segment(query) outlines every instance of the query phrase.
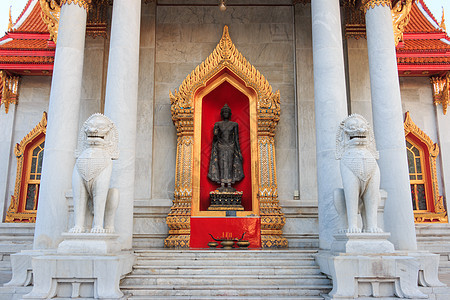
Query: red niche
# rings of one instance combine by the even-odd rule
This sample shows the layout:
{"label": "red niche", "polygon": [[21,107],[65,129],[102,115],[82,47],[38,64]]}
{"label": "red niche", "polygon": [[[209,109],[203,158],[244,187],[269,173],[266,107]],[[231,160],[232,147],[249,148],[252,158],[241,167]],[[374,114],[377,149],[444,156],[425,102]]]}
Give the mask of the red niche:
{"label": "red niche", "polygon": [[239,138],[243,161],[244,179],[232,186],[239,191],[243,191],[242,204],[245,211],[252,211],[252,205],[251,165],[250,127],[249,100],[247,96],[234,87],[229,83],[225,81],[213,90],[202,99],[202,117],[201,140],[201,156],[200,179],[200,211],[206,211],[210,204],[209,193],[220,186],[207,178],[211,153],[213,136],[213,128],[215,122],[221,121],[220,110],[226,103],[230,107],[232,112],[231,121],[237,122],[239,126]]}
{"label": "red niche", "polygon": [[245,231],[244,239],[250,242],[249,248],[261,248],[260,221],[260,217],[191,217],[190,224],[191,229],[190,238],[190,248],[208,248],[208,242],[214,241],[209,234],[210,234],[217,239],[225,237],[230,239],[235,238],[240,239]]}

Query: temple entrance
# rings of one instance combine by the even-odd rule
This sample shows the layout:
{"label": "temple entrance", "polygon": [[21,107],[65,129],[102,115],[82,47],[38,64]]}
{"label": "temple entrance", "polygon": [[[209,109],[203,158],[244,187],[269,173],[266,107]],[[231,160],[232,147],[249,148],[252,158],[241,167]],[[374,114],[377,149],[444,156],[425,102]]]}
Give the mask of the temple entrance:
{"label": "temple entrance", "polygon": [[[274,132],[279,119],[280,111],[279,92],[273,93],[270,85],[260,73],[239,53],[229,37],[227,25],[225,26],[222,38],[213,53],[184,80],[177,92],[170,93],[172,118],[177,130],[177,150],[175,184],[175,199],[167,220],[170,229],[169,236],[165,241],[165,247],[205,248],[213,238],[235,240],[239,238],[250,241],[250,248],[287,247],[287,240],[282,237],[282,228],[285,222],[277,197],[276,165],[275,161]],[[221,109],[226,105],[230,110],[230,123],[239,128],[238,138],[240,146],[238,155],[244,176],[239,176],[239,180],[224,179],[222,183],[210,176],[214,134],[213,129],[221,119]],[[227,188],[242,196],[239,203],[233,207],[225,205],[211,205],[212,197],[226,190],[224,182],[227,180]]]}

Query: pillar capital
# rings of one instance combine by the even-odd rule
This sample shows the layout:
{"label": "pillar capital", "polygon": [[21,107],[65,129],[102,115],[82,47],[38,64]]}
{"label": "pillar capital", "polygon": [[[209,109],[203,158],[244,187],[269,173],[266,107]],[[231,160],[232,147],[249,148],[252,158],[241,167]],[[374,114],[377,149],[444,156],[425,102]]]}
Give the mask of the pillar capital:
{"label": "pillar capital", "polygon": [[382,6],[389,7],[389,9],[392,9],[392,0],[362,0],[361,3],[365,14],[369,9],[373,8],[372,9],[376,7],[377,6]]}
{"label": "pillar capital", "polygon": [[65,4],[76,4],[81,7],[82,7],[87,10],[88,10],[89,5],[91,4],[92,0],[61,0],[60,4],[61,6]]}

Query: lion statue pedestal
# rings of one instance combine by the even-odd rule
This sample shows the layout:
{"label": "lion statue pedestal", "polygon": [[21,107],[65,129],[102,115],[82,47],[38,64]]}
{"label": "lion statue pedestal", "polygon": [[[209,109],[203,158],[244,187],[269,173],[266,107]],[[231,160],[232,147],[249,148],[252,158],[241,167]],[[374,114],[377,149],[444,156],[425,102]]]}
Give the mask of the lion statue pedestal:
{"label": "lion statue pedestal", "polygon": [[337,132],[336,146],[336,158],[340,160],[343,189],[337,189],[334,193],[334,199],[335,207],[341,221],[341,227],[334,236],[334,241],[329,251],[321,251],[315,258],[322,272],[331,277],[333,281],[333,289],[325,298],[330,299],[354,299],[360,297],[388,297],[411,298],[428,298],[418,288],[418,283],[419,270],[423,270],[422,263],[417,259],[405,253],[396,252],[392,243],[388,239],[391,233],[386,233],[380,228],[378,212],[381,199],[380,192],[380,172],[377,162],[378,156],[373,132],[368,122],[361,115],[353,114],[342,121]]}
{"label": "lion statue pedestal", "polygon": [[124,295],[119,288],[119,281],[125,274],[130,273],[136,257],[130,252],[121,251],[121,246],[118,242],[119,235],[114,233],[114,219],[119,200],[119,189],[110,188],[110,181],[112,170],[112,160],[118,159],[118,136],[116,127],[106,116],[97,113],[88,118],[81,130],[79,136],[79,147],[76,153],[77,160],[74,168],[72,180],[74,209],[74,226],[66,233],[61,234],[64,239],[59,245],[56,253],[33,258],[33,290],[22,298],[27,299],[72,298],[95,299],[123,299]]}

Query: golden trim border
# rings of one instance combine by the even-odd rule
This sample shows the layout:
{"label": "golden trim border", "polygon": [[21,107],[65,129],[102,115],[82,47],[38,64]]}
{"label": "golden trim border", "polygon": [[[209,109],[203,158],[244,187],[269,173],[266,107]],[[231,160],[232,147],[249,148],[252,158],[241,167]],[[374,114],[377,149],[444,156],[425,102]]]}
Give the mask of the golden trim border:
{"label": "golden trim border", "polygon": [[194,155],[193,180],[194,186],[193,191],[192,212],[192,216],[207,216],[226,217],[226,211],[200,211],[199,207],[200,197],[200,169],[201,163],[200,159],[201,155],[201,129],[202,119],[201,121],[203,98],[209,93],[224,82],[226,81],[245,95],[246,95],[249,100],[250,117],[250,136],[251,158],[251,163],[252,201],[252,211],[237,211],[236,216],[240,217],[254,215],[259,217],[259,207],[257,199],[258,187],[256,183],[257,177],[257,140],[254,134],[257,132],[256,109],[256,92],[252,89],[245,87],[235,78],[228,73],[224,73],[212,82],[208,84],[206,88],[200,91],[195,97],[194,124]]}
{"label": "golden trim border", "polygon": [[22,139],[20,143],[16,144],[14,151],[15,155],[17,159],[17,166],[15,186],[14,193],[11,197],[11,201],[10,205],[6,214],[5,222],[27,222],[34,223],[36,219],[36,211],[18,212],[19,208],[20,197],[20,193],[22,182],[23,167],[24,157],[25,150],[28,144],[32,142],[35,138],[42,134],[46,135],[47,119],[47,113],[44,111],[41,119],[39,123]]}
{"label": "golden trim border", "polygon": [[87,12],[89,8],[90,3],[91,5],[91,0],[61,0],[60,3],[60,7],[65,4],[69,5],[70,4],[75,4],[79,6],[80,8],[84,8]]}
{"label": "golden trim border", "polygon": [[413,121],[408,111],[405,114],[404,128],[405,132],[405,138],[410,133],[412,134],[425,144],[428,149],[429,155],[430,169],[431,179],[434,208],[435,212],[414,211],[415,222],[419,223],[427,221],[431,222],[434,220],[438,220],[438,222],[445,223],[448,221],[447,213],[443,201],[443,196],[439,196],[439,190],[437,176],[436,163],[436,159],[439,153],[439,146],[431,140],[431,138],[416,125]]}
{"label": "golden trim border", "polygon": [[389,9],[392,9],[392,0],[362,0],[362,7],[365,14],[369,9],[373,9],[377,6],[380,6],[389,7]]}

